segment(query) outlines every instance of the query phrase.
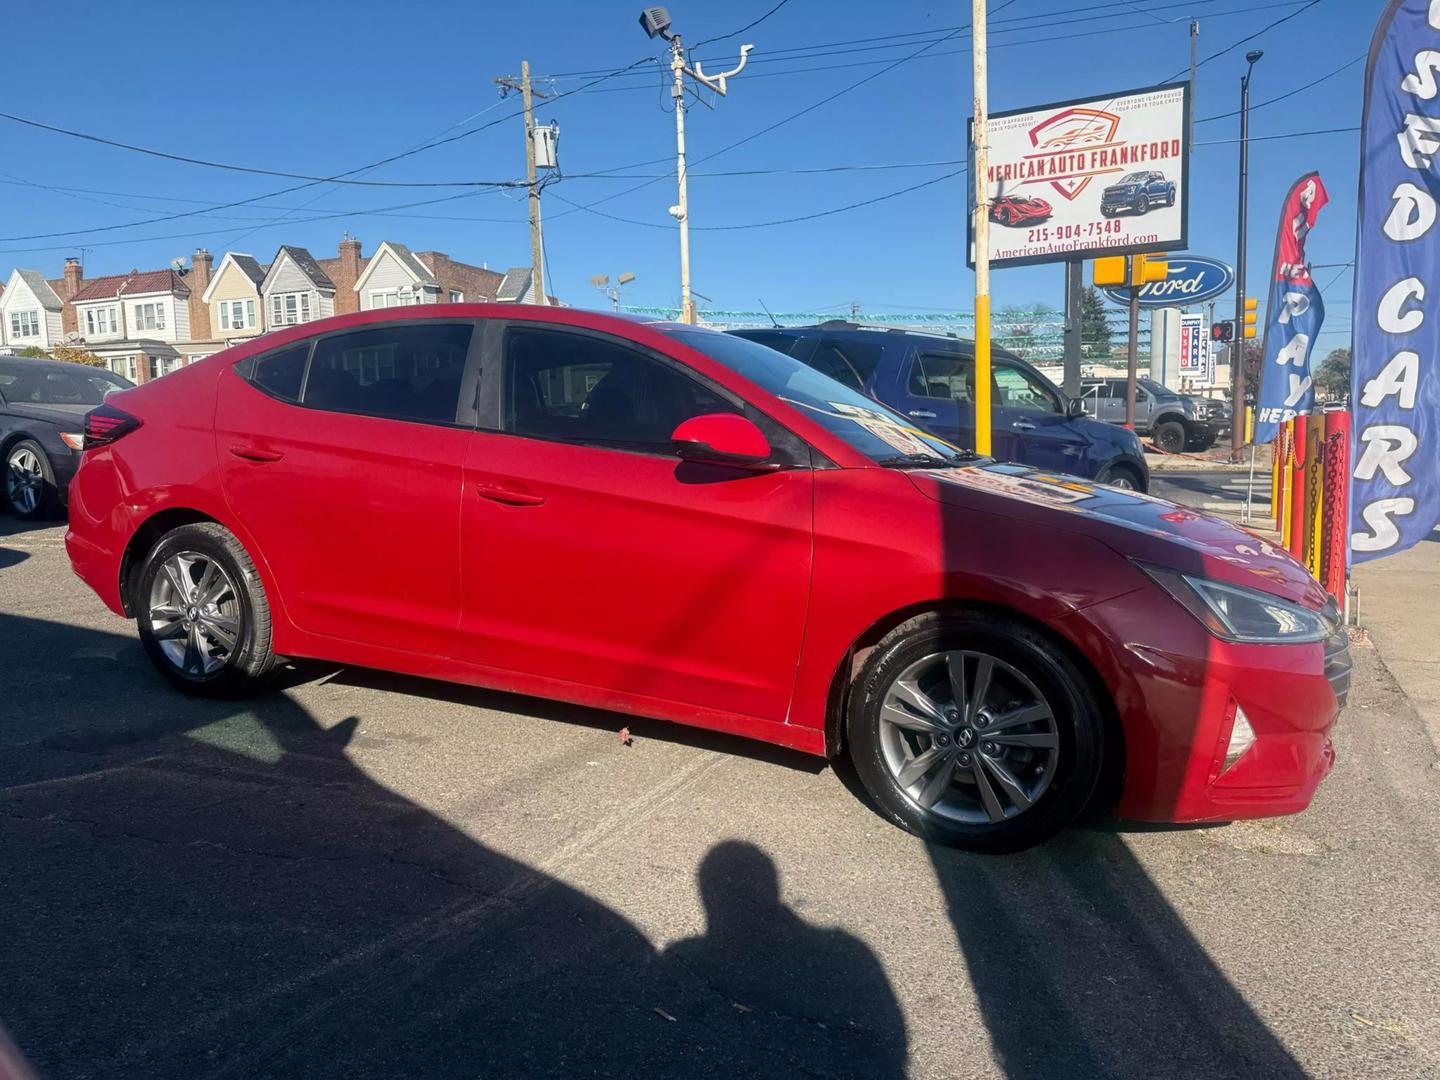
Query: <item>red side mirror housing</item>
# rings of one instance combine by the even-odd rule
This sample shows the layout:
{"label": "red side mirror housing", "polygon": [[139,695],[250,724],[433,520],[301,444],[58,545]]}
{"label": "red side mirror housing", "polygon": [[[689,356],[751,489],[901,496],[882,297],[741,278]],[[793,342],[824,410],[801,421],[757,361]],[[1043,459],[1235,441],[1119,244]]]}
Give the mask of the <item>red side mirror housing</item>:
{"label": "red side mirror housing", "polygon": [[770,445],[759,427],[749,419],[734,413],[714,413],[693,417],[681,423],[672,434],[672,443],[679,456],[689,461],[736,466],[755,466],[768,460],[772,453]]}

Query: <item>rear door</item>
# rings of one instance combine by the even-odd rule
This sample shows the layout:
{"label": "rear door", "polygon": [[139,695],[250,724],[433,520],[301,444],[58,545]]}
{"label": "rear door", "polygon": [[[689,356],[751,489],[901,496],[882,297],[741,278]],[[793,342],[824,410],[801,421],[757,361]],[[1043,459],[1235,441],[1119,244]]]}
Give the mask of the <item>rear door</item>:
{"label": "rear door", "polygon": [[[898,392],[898,409],[922,427],[963,448],[974,449],[974,364],[972,355],[955,351],[917,349],[911,353],[902,372]],[[997,444],[994,449],[997,456],[1003,456],[1005,451]]]}
{"label": "rear door", "polygon": [[469,662],[638,697],[778,721],[787,714],[805,621],[811,565],[813,478],[804,444],[753,410],[785,467],[760,472],[683,462],[675,454],[669,435],[682,420],[705,413],[744,411],[744,404],[673,359],[614,336],[577,328],[516,322],[487,356],[479,431],[469,437],[463,510],[464,607],[460,653]]}
{"label": "rear door", "polygon": [[221,376],[215,427],[224,496],[272,569],[288,615],[297,626],[311,633],[414,653],[454,657],[460,611],[459,527],[463,461],[473,423],[476,356],[472,356],[473,320],[392,322],[326,335],[251,358]]}

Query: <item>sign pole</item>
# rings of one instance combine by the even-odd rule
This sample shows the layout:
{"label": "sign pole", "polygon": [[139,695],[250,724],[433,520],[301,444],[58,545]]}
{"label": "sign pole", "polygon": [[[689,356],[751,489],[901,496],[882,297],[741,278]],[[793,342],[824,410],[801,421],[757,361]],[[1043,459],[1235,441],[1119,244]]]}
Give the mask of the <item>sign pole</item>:
{"label": "sign pole", "polygon": [[972,51],[974,94],[972,127],[975,201],[974,213],[975,265],[975,446],[976,453],[989,456],[992,450],[990,306],[989,265],[988,161],[986,0],[973,0],[972,25]]}
{"label": "sign pole", "polygon": [[1071,259],[1065,263],[1065,314],[1064,335],[1063,390],[1067,397],[1074,399],[1081,396],[1081,378],[1083,311],[1082,305],[1083,273],[1083,261]]}
{"label": "sign pole", "polygon": [[1127,258],[1127,280],[1131,282],[1129,289],[1129,326],[1125,427],[1130,430],[1134,429],[1138,365],[1138,338],[1139,296],[1140,286],[1134,283],[1133,265],[1135,257]]}

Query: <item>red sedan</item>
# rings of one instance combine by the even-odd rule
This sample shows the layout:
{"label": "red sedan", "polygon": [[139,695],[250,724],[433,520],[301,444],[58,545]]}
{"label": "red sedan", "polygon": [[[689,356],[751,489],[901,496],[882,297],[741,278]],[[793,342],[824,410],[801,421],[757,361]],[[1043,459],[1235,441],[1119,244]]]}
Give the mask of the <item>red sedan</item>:
{"label": "red sedan", "polygon": [[970,849],[1012,850],[1050,837],[1101,791],[1128,817],[1191,822],[1302,810],[1334,759],[1328,735],[1344,697],[1350,660],[1333,605],[1297,561],[1229,525],[1145,496],[978,458],[928,436],[885,407],[764,346],[704,329],[554,308],[464,305],[369,311],[278,331],[111,398],[87,417],[83,461],[71,488],[68,550],[76,571],[116,614],[135,618],[146,653],[167,679],[197,695],[233,694],[257,689],[284,655],[368,666],[552,698],[750,736],[823,756],[847,755],[884,816],[917,833]]}

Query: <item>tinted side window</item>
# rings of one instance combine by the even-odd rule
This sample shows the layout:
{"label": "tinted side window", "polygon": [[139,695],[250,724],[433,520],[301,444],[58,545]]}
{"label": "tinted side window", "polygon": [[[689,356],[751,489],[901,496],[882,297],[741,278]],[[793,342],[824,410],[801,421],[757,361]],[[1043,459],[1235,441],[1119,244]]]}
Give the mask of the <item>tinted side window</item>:
{"label": "tinted side window", "polygon": [[973,402],[974,373],[974,362],[972,357],[951,353],[917,353],[913,361],[907,384],[911,395],[951,400],[969,403]]}
{"label": "tinted side window", "polygon": [[334,335],[317,341],[304,389],[303,404],[316,408],[417,422],[456,423],[462,377],[474,327],[471,322],[386,326]]}
{"label": "tinted side window", "polygon": [[810,366],[856,391],[861,391],[880,363],[884,350],[883,343],[867,341],[852,342],[832,339],[822,339],[809,359],[804,361]]}
{"label": "tinted side window", "polygon": [[273,396],[292,402],[298,402],[303,381],[304,372],[310,349],[310,342],[305,342],[258,358],[255,362],[249,379],[254,384]]}
{"label": "tinted side window", "polygon": [[607,445],[650,452],[671,453],[671,433],[685,419],[708,413],[738,411],[728,399],[663,363],[623,345],[587,335],[537,328],[513,327],[505,334],[505,430],[539,438]]}
{"label": "tinted side window", "polygon": [[1040,380],[1023,369],[998,363],[993,370],[993,377],[996,393],[996,407],[1053,413],[1063,412],[1055,395]]}

